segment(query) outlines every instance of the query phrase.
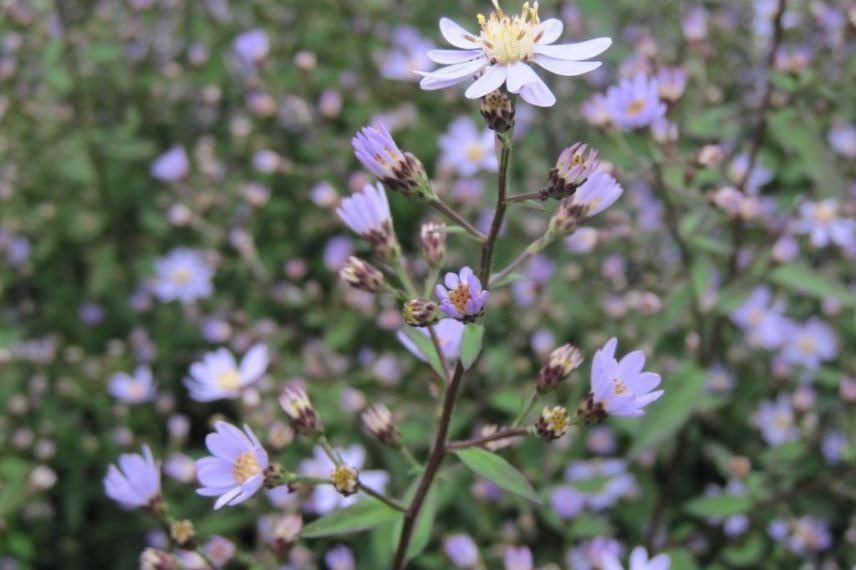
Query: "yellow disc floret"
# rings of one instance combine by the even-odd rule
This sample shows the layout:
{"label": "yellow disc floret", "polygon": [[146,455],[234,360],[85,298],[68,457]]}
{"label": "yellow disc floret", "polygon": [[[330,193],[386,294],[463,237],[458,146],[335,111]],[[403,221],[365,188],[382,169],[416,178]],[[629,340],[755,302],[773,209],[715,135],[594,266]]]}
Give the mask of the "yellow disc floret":
{"label": "yellow disc floret", "polygon": [[495,63],[506,64],[518,61],[526,61],[534,55],[534,48],[542,34],[538,29],[540,21],[538,14],[538,2],[531,4],[524,2],[520,15],[511,16],[506,15],[498,5],[498,0],[493,0],[495,9],[487,19],[482,15],[478,16],[481,32],[480,38],[485,54]]}

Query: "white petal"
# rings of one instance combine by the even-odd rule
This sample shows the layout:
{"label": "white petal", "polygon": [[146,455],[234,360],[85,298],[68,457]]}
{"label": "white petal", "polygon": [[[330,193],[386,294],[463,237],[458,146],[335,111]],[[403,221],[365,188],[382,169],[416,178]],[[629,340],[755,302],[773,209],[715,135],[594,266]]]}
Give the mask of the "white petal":
{"label": "white petal", "polygon": [[442,34],[449,43],[456,47],[464,49],[476,49],[482,47],[476,40],[477,36],[472,34],[450,19],[448,18],[441,18],[439,25]]}
{"label": "white petal", "polygon": [[563,24],[560,20],[553,18],[542,21],[538,26],[538,30],[542,35],[537,43],[542,45],[554,43],[561,35],[563,30]]}
{"label": "white petal", "polygon": [[582,42],[565,44],[549,45],[538,44],[535,48],[536,53],[559,59],[576,61],[589,59],[598,55],[605,51],[612,44],[612,40],[607,37],[602,37]]}
{"label": "white petal", "polygon": [[420,87],[426,91],[443,89],[463,82],[467,80],[469,76],[448,79],[438,78],[434,78],[426,75],[420,82]]}
{"label": "white petal", "polygon": [[575,76],[584,74],[594,70],[601,66],[601,62],[577,61],[562,60],[542,55],[536,55],[533,61],[545,69],[553,73],[564,76]]}
{"label": "white petal", "polygon": [[514,93],[518,93],[522,87],[529,83],[532,83],[538,80],[537,74],[531,68],[528,64],[518,61],[509,64],[507,74],[507,87],[509,92]]}
{"label": "white petal", "polygon": [[437,63],[446,65],[460,63],[477,57],[482,54],[482,50],[445,50],[435,49],[427,52],[428,58]]}
{"label": "white petal", "polygon": [[465,96],[470,99],[478,99],[499,88],[505,82],[507,74],[507,69],[505,65],[496,64],[487,68],[484,74],[466,90]]}
{"label": "white petal", "polygon": [[482,68],[487,64],[487,59],[483,57],[478,58],[440,68],[434,71],[426,73],[420,73],[424,78],[443,79],[464,78],[472,75]]}
{"label": "white petal", "polygon": [[525,85],[519,92],[524,101],[532,105],[540,107],[550,107],[556,103],[556,98],[547,85],[533,71],[536,81]]}

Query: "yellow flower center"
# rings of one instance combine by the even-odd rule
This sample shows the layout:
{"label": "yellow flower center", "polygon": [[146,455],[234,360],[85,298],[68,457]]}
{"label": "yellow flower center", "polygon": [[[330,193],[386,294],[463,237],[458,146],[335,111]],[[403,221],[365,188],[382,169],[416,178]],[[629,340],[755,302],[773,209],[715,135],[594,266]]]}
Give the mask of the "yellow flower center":
{"label": "yellow flower center", "polygon": [[462,314],[466,314],[466,305],[471,297],[468,283],[461,282],[458,287],[448,293],[449,299],[459,312]]}
{"label": "yellow flower center", "polygon": [[798,340],[797,344],[801,352],[807,354],[811,354],[815,352],[816,347],[816,343],[813,338],[807,337],[802,337]]}
{"label": "yellow flower center", "polygon": [[756,325],[760,323],[764,315],[764,311],[760,309],[756,308],[751,310],[748,316],[747,320],[750,325]]}
{"label": "yellow flower center", "polygon": [[481,29],[480,37],[484,52],[492,61],[502,64],[528,60],[534,53],[535,46],[542,34],[537,29],[540,22],[537,2],[530,6],[529,2],[525,2],[522,7],[521,14],[510,17],[504,13],[498,4],[498,0],[493,0],[495,9],[487,19],[482,15],[477,16]]}
{"label": "yellow flower center", "polygon": [[620,378],[617,377],[613,379],[614,387],[614,391],[615,395],[621,395],[627,392],[628,390],[626,386]]}
{"label": "yellow flower center", "polygon": [[241,484],[262,472],[257,459],[255,452],[251,451],[247,451],[239,455],[235,463],[233,474],[236,481]]}
{"label": "yellow flower center", "polygon": [[626,113],[632,117],[638,115],[644,109],[645,105],[645,100],[634,100],[628,107]]}
{"label": "yellow flower center", "polygon": [[173,282],[178,285],[185,285],[190,282],[192,277],[192,273],[188,269],[184,268],[178,268],[173,272],[172,277]]}
{"label": "yellow flower center", "polygon": [[129,396],[134,399],[138,399],[144,396],[146,392],[145,387],[141,384],[136,382],[131,384],[128,389],[129,391]]}
{"label": "yellow flower center", "polygon": [[790,414],[786,412],[776,412],[774,419],[774,423],[778,428],[783,429],[789,427],[792,423]]}
{"label": "yellow flower center", "polygon": [[569,420],[567,412],[563,408],[556,406],[545,413],[545,419],[551,431],[556,435],[563,434],[567,429]]}
{"label": "yellow flower center", "polygon": [[474,162],[480,162],[485,156],[485,150],[480,144],[474,143],[469,145],[466,151],[466,156],[469,161]]}
{"label": "yellow flower center", "polygon": [[837,217],[836,208],[829,204],[823,203],[816,206],[813,213],[814,220],[819,224],[823,225],[827,225],[835,221]]}
{"label": "yellow flower center", "polygon": [[240,386],[241,377],[238,370],[232,369],[219,374],[216,381],[218,387],[224,390],[235,390],[241,387]]}

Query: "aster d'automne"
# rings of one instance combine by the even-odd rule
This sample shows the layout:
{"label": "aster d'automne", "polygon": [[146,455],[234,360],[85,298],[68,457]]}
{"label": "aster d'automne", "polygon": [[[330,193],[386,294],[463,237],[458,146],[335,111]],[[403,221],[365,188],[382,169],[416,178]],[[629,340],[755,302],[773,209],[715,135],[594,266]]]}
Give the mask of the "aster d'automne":
{"label": "aster d'automne", "polygon": [[478,16],[481,31],[478,35],[471,33],[448,18],[440,19],[440,30],[445,39],[459,50],[433,50],[427,53],[433,61],[446,66],[432,72],[422,72],[421,87],[426,90],[437,90],[458,84],[481,73],[480,77],[464,92],[467,98],[478,99],[504,86],[508,92],[520,95],[524,101],[536,106],[549,107],[555,104],[556,98],[550,89],[529,65],[533,62],[548,71],[562,76],[578,76],[597,69],[602,63],[595,61],[584,61],[603,53],[611,44],[611,38],[603,37],[577,43],[551,45],[563,34],[562,21],[553,18],[541,21],[538,14],[538,3],[524,2],[520,15],[509,16],[499,6],[498,0],[493,0],[494,10],[488,17]]}
{"label": "aster d'automne", "polygon": [[196,492],[201,495],[218,497],[214,506],[215,511],[226,505],[233,506],[245,501],[260,489],[264,481],[264,471],[269,465],[268,454],[250,428],[245,425],[243,432],[233,425],[219,420],[215,425],[215,432],[206,436],[206,445],[212,456],[199,459],[196,464],[197,470],[197,477],[202,486]]}

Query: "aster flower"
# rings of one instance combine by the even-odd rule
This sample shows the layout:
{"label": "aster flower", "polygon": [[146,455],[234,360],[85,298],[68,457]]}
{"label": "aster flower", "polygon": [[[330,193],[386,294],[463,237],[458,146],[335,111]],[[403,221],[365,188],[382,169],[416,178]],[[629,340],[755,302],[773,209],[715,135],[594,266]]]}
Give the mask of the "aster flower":
{"label": "aster flower", "polygon": [[427,70],[433,66],[432,61],[426,56],[427,52],[435,48],[434,43],[424,38],[417,29],[409,26],[399,26],[393,32],[393,40],[391,48],[379,58],[379,65],[382,76],[388,79],[404,81],[416,81],[418,77],[415,72]]}
{"label": "aster flower", "polygon": [[568,567],[577,570],[602,570],[604,562],[607,558],[620,556],[623,551],[622,545],[617,541],[610,538],[598,536],[575,547],[570,550],[567,557]]}
{"label": "aster flower", "polygon": [[771,288],[765,286],[756,287],[740,307],[730,314],[731,319],[747,333],[751,344],[768,348],[776,348],[784,342],[789,321],[783,315],[785,307],[782,302],[773,300]]}
{"label": "aster flower", "polygon": [[597,158],[598,152],[585,144],[578,142],[560,152],[561,153],[554,168],[550,172],[547,185],[541,191],[543,198],[552,197],[560,198],[570,195],[594,173],[600,168],[600,162]]}
{"label": "aster flower", "polygon": [[355,570],[356,564],[353,551],[345,545],[338,545],[327,551],[324,557],[325,564],[329,570]]}
{"label": "aster flower", "polygon": [[352,147],[358,160],[374,175],[391,189],[405,195],[427,200],[435,199],[436,195],[428,182],[427,174],[420,160],[410,153],[401,151],[384,125],[363,127],[352,139]]}
{"label": "aster flower", "polygon": [[663,396],[664,390],[654,390],[660,383],[661,379],[658,374],[644,371],[645,357],[642,351],[631,352],[619,361],[615,357],[618,339],[612,338],[594,355],[591,379],[591,392],[589,399],[596,409],[608,415],[619,416],[644,416],[644,407]]}
{"label": "aster flower", "polygon": [[254,66],[263,62],[267,57],[270,51],[270,44],[268,36],[263,30],[256,29],[242,33],[235,38],[233,44],[233,49],[242,62],[250,66]]}
{"label": "aster flower", "polygon": [[754,422],[760,429],[764,439],[770,446],[777,446],[785,443],[797,441],[801,433],[796,423],[796,415],[790,399],[783,393],[774,401],[767,401],[761,402],[760,406],[754,417]]}
{"label": "aster flower", "polygon": [[446,66],[432,72],[424,73],[420,86],[426,90],[436,90],[458,84],[480,73],[480,77],[464,92],[467,98],[478,99],[504,86],[508,92],[520,95],[524,101],[536,106],[549,107],[556,102],[555,96],[529,64],[534,63],[553,73],[565,76],[583,75],[600,67],[600,62],[585,61],[600,54],[611,45],[611,38],[598,38],[578,43],[551,45],[562,35],[563,23],[557,19],[539,20],[537,1],[532,5],[524,3],[520,15],[509,16],[498,6],[498,0],[494,0],[495,10],[486,18],[480,15],[478,19],[481,29],[478,35],[469,32],[448,18],[440,19],[440,29],[443,36],[457,50],[432,50],[427,54],[433,61]]}
{"label": "aster flower", "polygon": [[850,122],[840,121],[835,123],[829,131],[827,137],[829,143],[832,149],[843,157],[851,159],[856,159],[856,127]]}
{"label": "aster flower", "polygon": [[473,568],[478,564],[479,558],[479,551],[474,541],[469,535],[463,534],[454,534],[445,538],[443,542],[443,549],[446,555],[455,567],[464,569]]}
{"label": "aster flower", "polygon": [[577,225],[583,220],[594,216],[600,213],[616,202],[623,192],[622,187],[612,176],[603,171],[597,171],[590,175],[584,183],[570,196],[563,199],[557,211],[550,221],[550,232],[554,235],[565,235],[575,230]]}
{"label": "aster flower", "polygon": [[531,550],[525,546],[516,547],[508,546],[504,552],[504,570],[533,570],[534,566],[533,558]]}
{"label": "aster flower", "polygon": [[682,95],[686,87],[687,77],[686,71],[682,68],[677,67],[675,68],[662,68],[658,71],[656,76],[659,93],[660,98],[664,101],[673,102],[677,101]]}
{"label": "aster flower", "polygon": [[[629,560],[628,570],[669,570],[671,563],[671,559],[669,555],[664,553],[649,559],[648,551],[642,546],[637,546],[631,552]],[[615,554],[611,553],[604,558],[603,570],[623,570],[623,567]]]}
{"label": "aster flower", "polygon": [[119,468],[111,464],[103,481],[106,496],[127,508],[144,507],[153,507],[160,499],[160,462],[154,460],[150,447],[143,445],[141,454],[122,454],[119,459]]}
{"label": "aster flower", "polygon": [[443,312],[450,317],[465,322],[473,322],[479,319],[484,312],[484,308],[490,295],[489,291],[483,291],[481,282],[469,267],[463,267],[459,274],[447,273],[445,277],[445,287],[440,284],[436,285],[435,291],[440,301],[440,307]]}
{"label": "aster flower", "polygon": [[[329,485],[320,485],[315,487],[309,499],[303,503],[303,508],[309,512],[321,515],[326,514],[338,509],[349,507],[366,496],[362,491],[346,497]],[[358,471],[360,482],[379,492],[383,492],[389,480],[389,475],[386,471],[374,470],[362,470],[366,457],[365,449],[359,445],[353,445],[345,449],[334,449],[344,464]],[[329,478],[336,466],[320,446],[316,446],[312,458],[301,461],[298,471],[301,475],[310,477]]]}
{"label": "aster flower", "polygon": [[171,148],[165,153],[158,157],[152,165],[150,170],[151,176],[164,182],[178,182],[185,178],[188,174],[190,169],[190,164],[188,156],[184,148],[180,145],[176,145]]}
{"label": "aster flower", "polygon": [[344,199],[336,210],[339,217],[349,228],[371,244],[377,256],[384,261],[392,262],[397,259],[400,253],[400,246],[394,232],[392,219],[386,193],[380,184],[373,186],[367,184],[362,191]]}
{"label": "aster flower", "polygon": [[267,347],[258,343],[249,349],[238,365],[233,354],[225,348],[221,348],[204,356],[202,360],[191,365],[190,370],[190,376],[183,381],[190,393],[191,398],[197,401],[206,402],[222,399],[231,399],[238,398],[241,394],[242,389],[257,382],[262,378],[269,363],[269,359]]}
{"label": "aster flower", "polygon": [[610,116],[611,121],[621,130],[626,131],[649,126],[657,119],[665,115],[666,105],[660,101],[658,80],[637,72],[632,79],[622,79],[619,84],[610,88],[607,92],[605,104]]}
{"label": "aster flower", "polygon": [[585,507],[585,500],[583,496],[575,487],[568,485],[561,485],[552,491],[550,498],[550,505],[554,512],[560,519],[565,520],[574,519],[582,512]]}
{"label": "aster flower", "polygon": [[155,274],[153,289],[154,293],[161,301],[168,302],[177,300],[184,304],[189,304],[199,299],[209,297],[213,292],[212,280],[214,269],[207,264],[201,251],[185,248],[176,248],[164,257],[158,258],[154,264]]}
{"label": "aster flower", "polygon": [[124,403],[131,404],[138,404],[154,400],[156,396],[156,386],[154,382],[151,369],[147,366],[138,366],[135,370],[133,376],[123,372],[119,372],[111,376],[108,387],[108,392],[114,397]]}
{"label": "aster flower", "polygon": [[213,456],[200,459],[196,462],[198,480],[202,486],[196,492],[203,496],[218,496],[213,509],[219,509],[226,505],[233,506],[245,501],[260,489],[264,481],[264,471],[269,465],[267,453],[248,425],[244,425],[244,432],[233,425],[219,420],[215,425],[215,432],[206,436],[206,446]]}
{"label": "aster flower", "polygon": [[851,246],[856,240],[856,220],[840,218],[837,200],[827,199],[819,202],[807,202],[800,205],[800,218],[794,225],[794,229],[797,233],[809,235],[812,245],[819,248],[834,243],[843,248]]}
{"label": "aster flower", "polygon": [[441,151],[441,159],[456,170],[460,176],[473,176],[481,170],[492,172],[498,171],[498,161],[495,150],[495,134],[489,129],[483,129],[480,133],[473,121],[469,117],[461,116],[451,123],[446,133],[439,138],[439,144]]}
{"label": "aster flower", "polygon": [[786,362],[802,366],[807,369],[814,370],[819,368],[823,362],[835,359],[838,354],[838,341],[833,328],[818,318],[812,318],[802,325],[793,325],[786,333],[786,337],[781,353]]}
{"label": "aster flower", "polygon": [[742,186],[745,191],[751,194],[757,194],[761,188],[773,180],[773,172],[760,164],[757,160],[752,166],[751,170],[749,170],[750,158],[748,154],[742,153],[734,157],[728,166],[727,173],[729,179],[733,184]]}

